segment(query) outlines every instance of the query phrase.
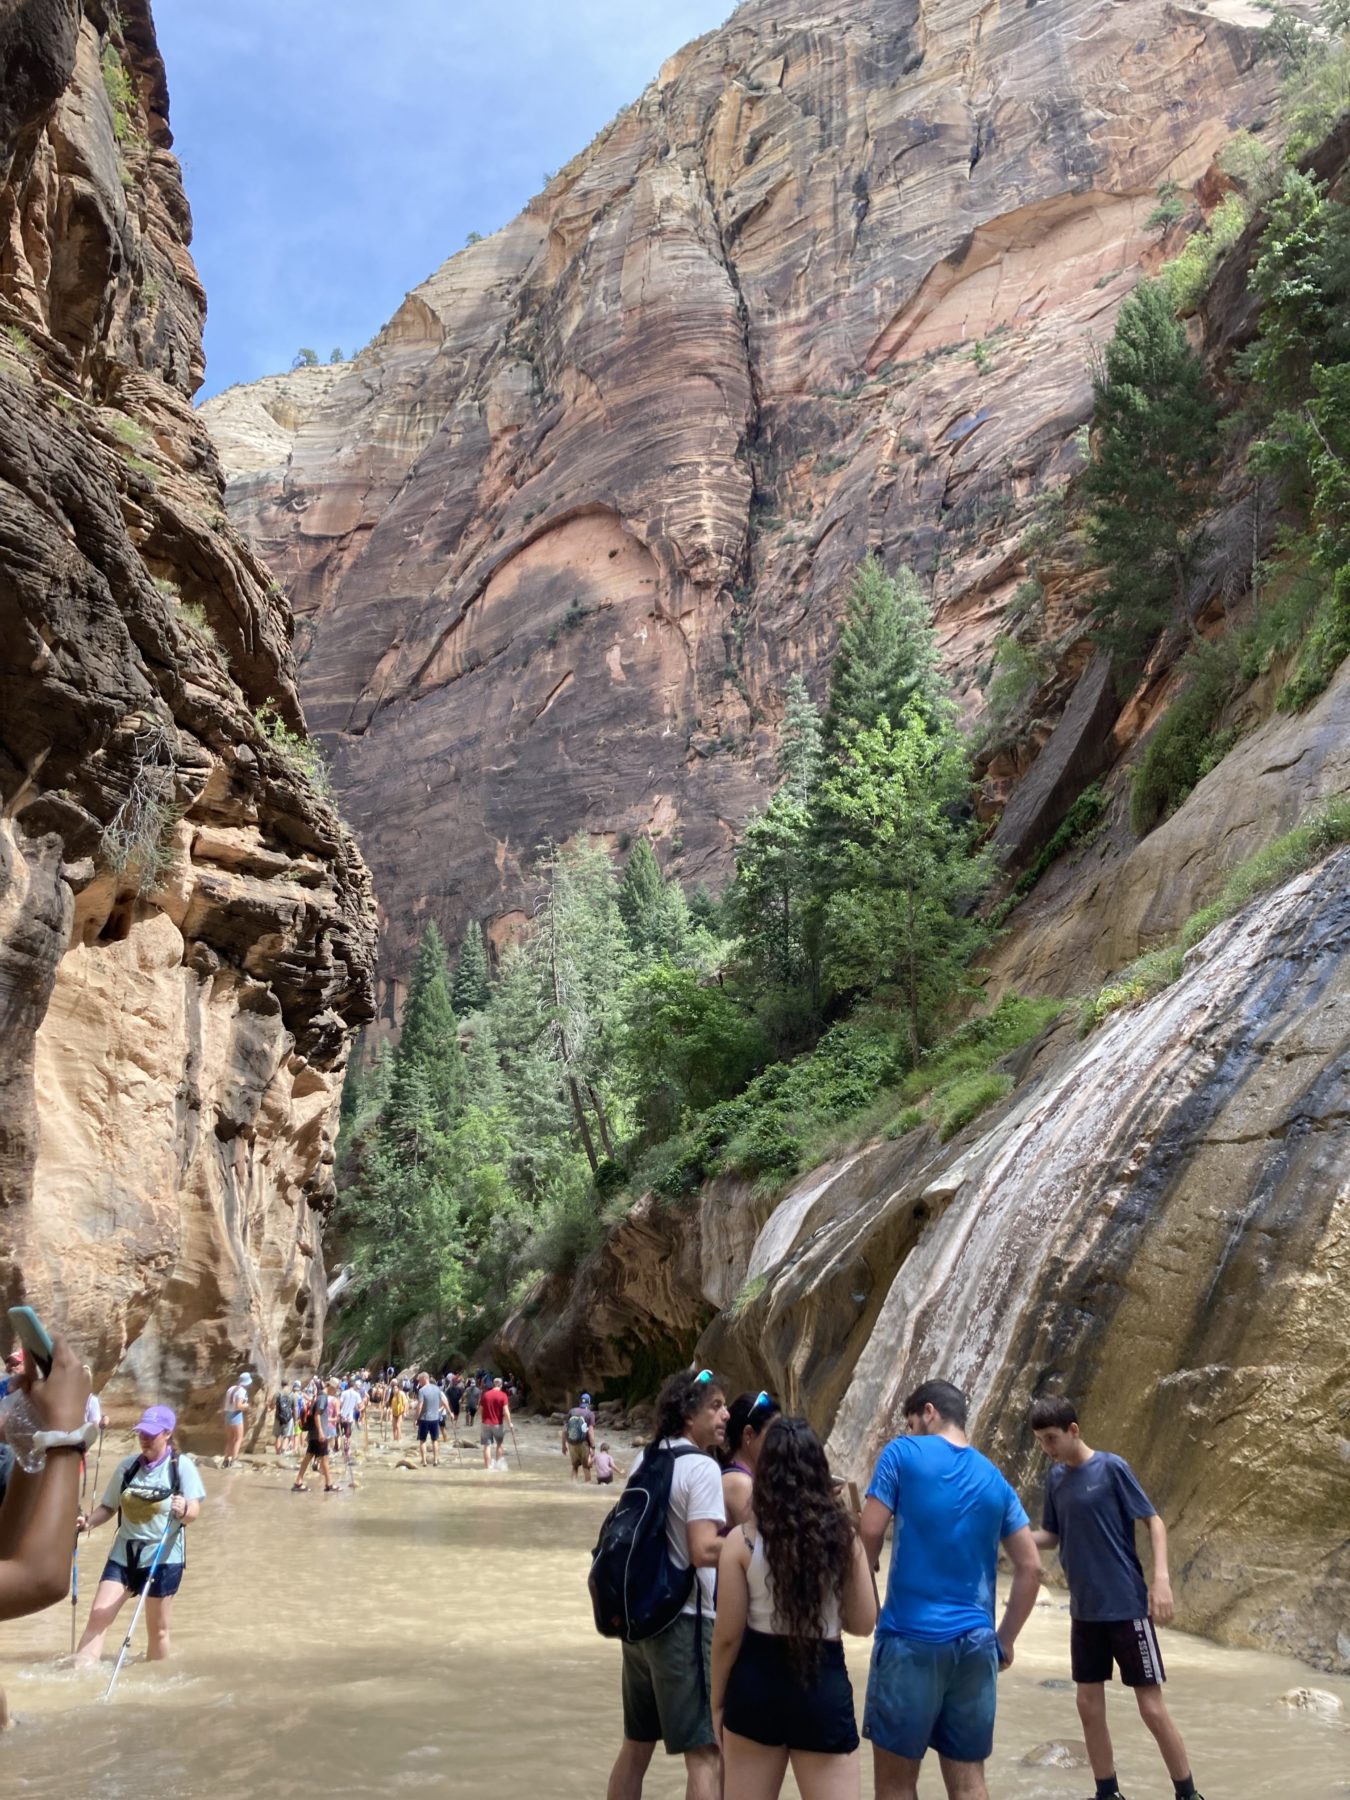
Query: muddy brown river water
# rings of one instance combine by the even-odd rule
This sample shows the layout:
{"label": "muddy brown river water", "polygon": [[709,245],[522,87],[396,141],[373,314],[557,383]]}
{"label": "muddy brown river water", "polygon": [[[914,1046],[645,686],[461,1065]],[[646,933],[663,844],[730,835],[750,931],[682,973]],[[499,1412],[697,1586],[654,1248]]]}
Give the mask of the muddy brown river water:
{"label": "muddy brown river water", "polygon": [[[353,1493],[291,1495],[289,1470],[204,1471],[209,1500],[190,1535],[188,1571],[177,1607],[173,1663],[143,1663],[143,1632],[109,1706],[99,1703],[108,1675],[78,1674],[56,1663],[69,1644],[69,1606],[0,1629],[0,1677],[19,1725],[0,1741],[0,1794],[95,1800],[424,1794],[542,1800],[592,1800],[601,1793],[620,1733],[618,1647],[595,1636],[585,1586],[587,1554],[613,1491],[570,1486],[552,1433],[532,1425],[522,1433],[523,1467],[488,1476],[466,1448],[463,1466],[402,1473],[374,1446]],[[1350,1793],[1350,1683],[1273,1656],[1225,1650],[1175,1631],[1165,1634],[1172,1702],[1208,1800],[1329,1800]],[[1024,1766],[1019,1759],[1044,1740],[1079,1738],[1072,1693],[1043,1685],[1066,1677],[1068,1616],[1053,1589],[1018,1644],[1016,1665],[1003,1680],[990,1790],[997,1800],[1081,1800],[1093,1786],[1086,1772]],[[1121,1782],[1131,1800],[1163,1800],[1171,1788],[1128,1699],[1116,1691],[1113,1702]],[[1342,1698],[1343,1720],[1331,1723],[1277,1704],[1286,1689],[1312,1685]],[[680,1764],[658,1756],[646,1788],[651,1800],[674,1800],[684,1792]],[[81,1622],[109,1541],[108,1528],[80,1553]],[[849,1639],[849,1660],[860,1705],[867,1664],[867,1645]],[[920,1790],[937,1800],[942,1788],[934,1768]],[[863,1794],[872,1794],[865,1748]]]}

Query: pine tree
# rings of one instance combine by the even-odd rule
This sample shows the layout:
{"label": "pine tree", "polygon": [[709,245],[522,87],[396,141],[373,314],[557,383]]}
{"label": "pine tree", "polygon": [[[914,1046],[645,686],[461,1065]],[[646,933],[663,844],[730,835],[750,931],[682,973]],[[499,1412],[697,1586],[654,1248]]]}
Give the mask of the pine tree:
{"label": "pine tree", "polygon": [[965,815],[970,790],[967,752],[949,705],[936,716],[915,700],[894,724],[886,717],[856,735],[822,781],[822,798],[842,826],[832,883],[824,914],[824,974],[836,994],[870,993],[884,985],[893,985],[906,1018],[914,1063],[947,1006],[966,981],[966,966],[986,934],[969,906],[990,878],[988,858],[974,853],[975,826]]}
{"label": "pine tree", "polygon": [[1184,603],[1187,581],[1197,544],[1194,526],[1208,504],[1212,483],[1209,473],[1217,442],[1217,413],[1200,363],[1160,283],[1146,283],[1125,300],[1094,383],[1093,460],[1083,484],[1092,505],[1087,534],[1096,559],[1108,577],[1095,606],[1101,641],[1134,664],[1145,654],[1158,632]]}
{"label": "pine tree", "polygon": [[406,1105],[404,1091],[417,1070],[420,1074],[439,1127],[448,1130],[461,1110],[467,1090],[458,1027],[450,997],[449,974],[442,937],[433,920],[426,928],[418,946],[409,985],[392,1077],[391,1107]]}
{"label": "pine tree", "polygon": [[641,837],[629,854],[618,889],[617,904],[633,950],[645,959],[660,955],[666,915],[666,883],[649,839]]}
{"label": "pine tree", "polygon": [[476,921],[469,925],[462,940],[456,964],[451,997],[454,1010],[458,1018],[463,1019],[469,1015],[483,1010],[488,1004],[490,993],[489,965],[482,929]]}
{"label": "pine tree", "polygon": [[819,707],[811,700],[801,675],[792,674],[784,691],[784,711],[778,734],[778,771],[782,785],[780,790],[799,806],[808,807],[822,758],[822,733]]}
{"label": "pine tree", "polygon": [[835,756],[855,733],[873,727],[883,716],[895,724],[911,701],[917,701],[923,711],[935,703],[940,690],[937,674],[938,657],[930,607],[912,570],[902,567],[890,578],[874,556],[866,558],[856,572],[833,665],[829,701],[824,726],[824,751]]}

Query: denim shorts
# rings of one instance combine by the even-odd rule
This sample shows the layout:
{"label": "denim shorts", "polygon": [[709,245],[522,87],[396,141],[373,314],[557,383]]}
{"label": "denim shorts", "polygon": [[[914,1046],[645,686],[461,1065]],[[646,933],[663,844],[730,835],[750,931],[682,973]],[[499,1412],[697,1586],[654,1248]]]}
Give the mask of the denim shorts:
{"label": "denim shorts", "polygon": [[930,1747],[953,1761],[981,1763],[992,1753],[999,1661],[995,1631],[985,1626],[946,1643],[932,1643],[890,1635],[875,1639],[864,1712],[863,1735],[885,1752],[918,1761]]}

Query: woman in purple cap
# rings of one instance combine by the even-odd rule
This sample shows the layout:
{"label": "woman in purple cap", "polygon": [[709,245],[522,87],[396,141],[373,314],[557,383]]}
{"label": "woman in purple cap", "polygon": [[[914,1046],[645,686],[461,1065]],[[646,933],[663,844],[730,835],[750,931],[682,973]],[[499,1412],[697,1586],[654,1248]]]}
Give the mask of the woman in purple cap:
{"label": "woman in purple cap", "polygon": [[172,1598],[180,1586],[185,1563],[184,1527],[197,1517],[206,1492],[194,1462],[173,1447],[176,1414],[166,1405],[149,1406],[137,1427],[141,1451],[121,1460],[112,1474],[102,1500],[87,1519],[80,1517],[77,1528],[93,1530],[117,1514],[119,1525],[76,1656],[77,1666],[91,1666],[100,1658],[104,1635],[129,1595],[139,1596],[144,1590],[162,1540],[164,1545],[149,1585],[146,1608],[150,1660],[168,1657]]}

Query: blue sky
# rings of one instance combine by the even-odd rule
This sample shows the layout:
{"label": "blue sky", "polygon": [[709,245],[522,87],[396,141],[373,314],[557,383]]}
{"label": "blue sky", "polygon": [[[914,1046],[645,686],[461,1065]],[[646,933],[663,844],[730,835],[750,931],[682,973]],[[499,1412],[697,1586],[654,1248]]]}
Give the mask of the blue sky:
{"label": "blue sky", "polygon": [[287,367],[299,346],[350,351],[368,341],[405,295],[477,230],[486,234],[508,221],[544,181],[647,85],[669,53],[727,18],[732,0],[230,0],[153,0],[171,96],[171,120],[195,222],[194,251],[209,300],[206,394]]}

